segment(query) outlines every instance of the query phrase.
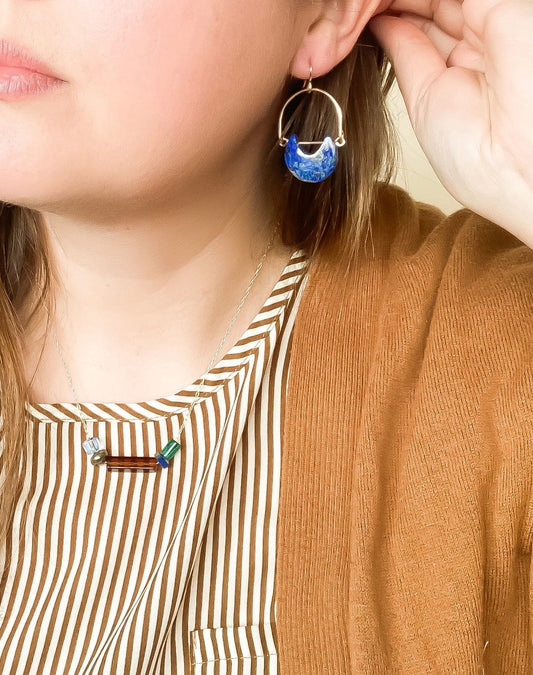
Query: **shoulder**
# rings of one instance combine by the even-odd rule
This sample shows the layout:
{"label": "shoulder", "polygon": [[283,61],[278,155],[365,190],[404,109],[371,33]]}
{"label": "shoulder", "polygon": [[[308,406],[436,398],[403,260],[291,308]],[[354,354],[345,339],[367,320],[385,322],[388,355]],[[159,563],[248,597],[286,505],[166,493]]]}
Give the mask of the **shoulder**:
{"label": "shoulder", "polygon": [[376,266],[381,269],[380,315],[402,316],[405,324],[420,322],[426,332],[423,339],[434,344],[448,363],[451,359],[470,368],[473,376],[489,372],[505,378],[515,371],[514,385],[527,386],[523,372],[532,368],[533,356],[533,250],[499,225],[465,208],[448,215],[433,205],[413,199],[405,190],[397,186],[380,184],[372,226],[374,247],[367,243],[361,264],[368,272]]}
{"label": "shoulder", "polygon": [[377,183],[371,229],[373,237],[376,241],[381,255],[394,254],[407,256],[422,253],[430,247],[435,255],[448,257],[461,251],[469,255],[463,258],[464,263],[480,267],[482,261],[497,258],[502,261],[501,254],[510,261],[518,258],[522,262],[533,263],[533,250],[499,225],[466,208],[462,208],[448,215],[434,205],[416,200],[404,189],[393,184]]}
{"label": "shoulder", "polygon": [[419,312],[422,307],[427,320],[441,320],[451,331],[461,319],[470,337],[479,341],[492,335],[505,348],[508,342],[521,342],[523,348],[531,351],[531,333],[533,326],[533,250],[499,225],[465,208],[448,215],[435,206],[415,199],[400,186],[378,182],[369,232],[363,236],[361,247],[357,252],[346,254],[334,248],[318,256],[314,264],[312,288],[323,289],[322,295],[330,304],[348,305],[358,301],[354,290],[364,285],[366,294],[374,294],[383,308],[385,303],[396,312],[409,310],[411,305]]}
{"label": "shoulder", "polygon": [[500,321],[502,329],[508,320],[520,330],[533,321],[533,250],[499,225],[464,207],[448,216],[435,206],[412,198],[404,189],[393,185],[379,184],[370,239],[375,240],[374,251],[367,241],[364,258],[385,260],[388,273],[402,276],[410,270],[421,282],[424,278],[435,293],[446,297],[450,303],[466,312],[472,311],[480,321]]}
{"label": "shoulder", "polygon": [[[379,323],[391,325],[390,335],[401,335],[402,342],[417,355],[416,376],[412,379],[429,397],[438,399],[443,407],[442,425],[453,418],[463,440],[457,447],[464,451],[470,433],[476,438],[475,447],[486,454],[497,495],[506,495],[523,519],[520,525],[522,550],[531,550],[533,535],[533,341],[533,250],[500,226],[465,208],[447,215],[434,206],[414,199],[400,187],[388,186],[381,191],[373,224],[377,245],[374,260],[383,268]],[[422,382],[431,382],[427,391]],[[374,258],[368,253],[369,265]]]}
{"label": "shoulder", "polygon": [[379,296],[381,300],[408,308],[410,303],[424,306],[427,315],[434,312],[449,320],[462,312],[468,322],[476,321],[480,331],[493,332],[498,325],[508,336],[512,326],[516,328],[515,338],[519,336],[529,340],[533,319],[533,250],[499,225],[464,207],[448,216],[435,206],[415,199],[401,187],[378,182],[369,230],[362,238],[361,246],[357,252],[344,253],[339,247],[327,250],[314,261],[314,279],[327,289],[327,296],[332,304],[356,302],[353,288],[365,284],[368,292]]}
{"label": "shoulder", "polygon": [[533,250],[497,224],[464,207],[448,216],[435,206],[414,199],[402,188],[390,185],[381,187],[372,224],[374,247],[368,244],[360,263],[366,279],[380,279],[373,302],[377,343],[373,350],[379,364],[391,361],[391,382],[417,405],[405,415],[419,418],[425,426],[431,421],[429,434],[440,438],[440,455],[459,465],[467,459],[485,478],[485,488],[495,501],[491,507],[496,515],[491,527],[511,528],[522,551],[530,551],[533,541],[533,348]]}

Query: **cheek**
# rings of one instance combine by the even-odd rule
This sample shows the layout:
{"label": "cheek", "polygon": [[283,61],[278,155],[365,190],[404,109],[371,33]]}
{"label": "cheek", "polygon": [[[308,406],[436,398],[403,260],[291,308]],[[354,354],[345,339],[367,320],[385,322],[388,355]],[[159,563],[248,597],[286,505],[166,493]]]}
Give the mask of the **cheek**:
{"label": "cheek", "polygon": [[101,47],[90,43],[85,53],[97,54],[95,64],[88,63],[88,78],[80,83],[79,130],[91,129],[90,139],[100,158],[105,152],[116,173],[131,174],[132,168],[144,179],[159,166],[159,171],[173,176],[199,168],[206,162],[229,153],[265,113],[286,72],[289,45],[287,36],[279,32],[279,16],[265,11],[266,1],[237,0],[227,3],[216,0],[174,1],[156,2],[150,1],[137,7],[120,26],[121,32],[119,41],[105,35]]}
{"label": "cheek", "polygon": [[58,46],[56,62],[69,84],[62,94],[28,104],[0,120],[0,132],[7,125],[8,136],[0,136],[0,147],[9,175],[0,168],[1,199],[44,209],[61,201],[113,203],[119,200],[152,196],[197,173],[224,165],[266,115],[285,78],[294,46],[290,9],[292,0],[230,0],[74,0],[65,17],[55,17],[54,37]]}

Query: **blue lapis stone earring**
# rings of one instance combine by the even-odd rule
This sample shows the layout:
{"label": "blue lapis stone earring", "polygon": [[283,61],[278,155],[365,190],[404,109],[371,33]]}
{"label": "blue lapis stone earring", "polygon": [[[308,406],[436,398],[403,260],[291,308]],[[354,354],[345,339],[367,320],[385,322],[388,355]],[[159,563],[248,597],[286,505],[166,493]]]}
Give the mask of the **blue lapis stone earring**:
{"label": "blue lapis stone earring", "polygon": [[[323,181],[334,172],[338,162],[338,147],[342,147],[346,141],[343,130],[343,117],[341,108],[335,98],[329,92],[312,87],[312,66],[310,66],[310,74],[308,79],[300,90],[287,99],[280,113],[278,124],[278,135],[280,147],[285,147],[285,163],[291,174],[301,181],[315,183]],[[336,110],[338,121],[338,134],[335,140],[328,134],[323,141],[300,141],[295,133],[286,138],[283,134],[283,115],[288,104],[296,97],[302,94],[308,94],[314,92],[323,94],[331,100]],[[304,152],[300,146],[305,145],[317,145],[321,145],[314,153],[310,154]]]}

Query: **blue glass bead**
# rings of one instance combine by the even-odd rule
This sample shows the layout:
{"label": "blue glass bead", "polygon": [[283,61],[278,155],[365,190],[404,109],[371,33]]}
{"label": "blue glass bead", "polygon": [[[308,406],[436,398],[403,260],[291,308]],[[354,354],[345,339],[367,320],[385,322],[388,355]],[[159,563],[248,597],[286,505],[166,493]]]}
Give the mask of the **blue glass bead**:
{"label": "blue glass bead", "polygon": [[181,446],[178,442],[173,439],[171,439],[165,446],[160,453],[167,461],[171,460],[179,450]]}
{"label": "blue glass bead", "polygon": [[159,452],[156,456],[156,459],[159,464],[164,468],[168,468],[169,464],[169,463]]}
{"label": "blue glass bead", "polygon": [[284,157],[286,165],[290,172],[297,178],[302,181],[315,183],[323,180],[333,173],[337,165],[338,159],[338,149],[330,135],[326,136],[319,149],[315,152],[311,154],[304,153],[298,144],[298,138],[296,134],[292,134],[289,138],[285,151]]}
{"label": "blue glass bead", "polygon": [[91,437],[82,443],[82,445],[87,454],[91,455],[96,452],[102,449],[103,445],[101,441],[98,437]]}

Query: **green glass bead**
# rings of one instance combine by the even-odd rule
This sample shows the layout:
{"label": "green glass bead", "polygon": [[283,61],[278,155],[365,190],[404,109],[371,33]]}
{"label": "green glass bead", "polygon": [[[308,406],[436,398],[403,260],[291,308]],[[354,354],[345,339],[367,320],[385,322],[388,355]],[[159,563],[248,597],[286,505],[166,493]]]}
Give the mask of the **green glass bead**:
{"label": "green glass bead", "polygon": [[160,453],[167,461],[171,460],[177,453],[180,450],[181,446],[178,442],[173,439],[171,439],[165,446]]}

